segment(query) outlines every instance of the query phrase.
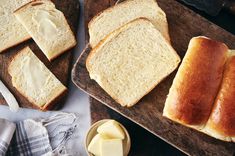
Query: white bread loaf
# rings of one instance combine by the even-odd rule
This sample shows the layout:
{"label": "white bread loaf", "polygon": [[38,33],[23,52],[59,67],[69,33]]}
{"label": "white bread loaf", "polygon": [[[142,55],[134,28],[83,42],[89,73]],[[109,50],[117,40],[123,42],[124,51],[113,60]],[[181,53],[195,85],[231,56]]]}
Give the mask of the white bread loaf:
{"label": "white bread loaf", "polygon": [[63,13],[55,8],[55,6],[51,1],[47,0],[37,0],[31,2],[15,11],[15,13],[14,13],[16,17],[25,28],[32,37],[37,44],[47,57],[50,60],[52,60],[64,52],[73,47],[76,45],[76,41],[74,35],[69,26]]}
{"label": "white bread loaf", "polygon": [[193,37],[189,44],[188,49],[181,64],[175,77],[167,98],[163,112],[163,116],[168,118],[183,125],[197,130],[218,139],[225,141],[231,141],[235,142],[235,116],[234,112],[235,108],[235,66],[235,57],[233,52],[228,50],[228,47],[223,43],[204,37]]}
{"label": "white bread loaf", "polygon": [[1,22],[0,31],[0,53],[7,49],[20,43],[31,38],[30,36],[22,25],[18,22],[13,13],[16,9],[27,3],[31,1],[32,0],[0,0],[0,24]]}
{"label": "white bread loaf", "polygon": [[91,79],[93,79],[115,100],[123,106],[129,107],[137,103],[142,97],[148,93],[169,74],[176,69],[180,61],[179,57],[169,43],[149,20],[141,18],[139,18],[123,26],[110,34],[91,51],[86,61],[86,66],[89,72]]}
{"label": "white bread loaf", "polygon": [[50,72],[47,68],[36,56],[31,50],[28,46],[16,54],[13,59],[10,63],[9,66],[8,71],[12,78],[12,83],[15,88],[35,106],[41,109],[42,110],[46,110],[54,102],[55,102],[58,97],[64,94],[67,90],[65,86]]}
{"label": "white bread loaf", "polygon": [[108,34],[131,21],[137,18],[143,17],[149,19],[153,24],[163,35],[170,43],[170,39],[168,31],[168,25],[165,13],[164,13],[155,0],[126,0],[126,1],[109,8],[100,13],[91,20],[88,25],[90,38],[90,44],[92,48],[96,46],[101,40],[105,38]]}

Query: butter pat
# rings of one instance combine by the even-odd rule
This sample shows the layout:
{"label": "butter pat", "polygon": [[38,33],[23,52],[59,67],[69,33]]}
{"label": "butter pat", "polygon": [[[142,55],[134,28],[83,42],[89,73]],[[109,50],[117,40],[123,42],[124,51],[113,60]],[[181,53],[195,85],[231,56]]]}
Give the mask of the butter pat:
{"label": "butter pat", "polygon": [[101,135],[106,137],[110,139],[124,139],[125,137],[125,135],[123,131],[118,122],[114,121],[115,120],[111,120],[109,121],[108,121],[100,126],[99,126],[97,130],[100,135],[101,133]]}
{"label": "butter pat", "polygon": [[97,134],[91,141],[88,147],[88,151],[96,156],[99,156],[100,154],[100,146],[101,138],[100,134]]}
{"label": "butter pat", "polygon": [[101,156],[123,156],[123,151],[122,140],[120,139],[101,139],[100,146],[100,148]]}

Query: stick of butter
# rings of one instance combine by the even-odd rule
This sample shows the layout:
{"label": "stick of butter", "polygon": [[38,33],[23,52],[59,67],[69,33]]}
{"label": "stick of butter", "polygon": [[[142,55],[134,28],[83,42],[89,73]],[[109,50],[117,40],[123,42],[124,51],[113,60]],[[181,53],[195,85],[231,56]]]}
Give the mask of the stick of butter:
{"label": "stick of butter", "polygon": [[100,148],[101,156],[123,156],[123,149],[122,140],[120,139],[101,139],[100,144]]}
{"label": "stick of butter", "polygon": [[124,139],[125,137],[125,135],[122,129],[119,124],[119,123],[114,120],[110,120],[98,127],[97,132],[103,136],[104,136],[110,139]]}
{"label": "stick of butter", "polygon": [[101,155],[100,154],[100,142],[101,138],[100,134],[99,134],[95,135],[95,136],[91,141],[88,147],[88,151],[97,156]]}

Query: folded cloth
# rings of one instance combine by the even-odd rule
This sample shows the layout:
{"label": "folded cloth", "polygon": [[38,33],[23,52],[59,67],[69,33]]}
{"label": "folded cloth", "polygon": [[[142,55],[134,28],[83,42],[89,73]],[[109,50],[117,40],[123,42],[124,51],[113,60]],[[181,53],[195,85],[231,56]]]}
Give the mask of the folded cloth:
{"label": "folded cloth", "polygon": [[7,150],[7,155],[18,156],[29,156],[33,155],[37,156],[41,156],[52,152],[52,147],[51,149],[49,138],[47,131],[47,130],[42,124],[42,123],[29,119],[23,121],[16,124],[16,131],[14,135],[8,151]]}
{"label": "folded cloth", "polygon": [[80,155],[78,150],[73,145],[80,146],[76,143],[79,135],[79,132],[77,128],[78,124],[77,115],[73,113],[67,113],[59,112],[47,119],[28,119],[20,122],[16,124],[16,131],[13,137],[9,147],[6,155],[13,156],[57,156],[61,155],[66,156]]}
{"label": "folded cloth", "polygon": [[0,119],[0,156],[4,156],[5,155],[9,145],[14,133],[16,128],[15,124],[11,122],[4,119]]}

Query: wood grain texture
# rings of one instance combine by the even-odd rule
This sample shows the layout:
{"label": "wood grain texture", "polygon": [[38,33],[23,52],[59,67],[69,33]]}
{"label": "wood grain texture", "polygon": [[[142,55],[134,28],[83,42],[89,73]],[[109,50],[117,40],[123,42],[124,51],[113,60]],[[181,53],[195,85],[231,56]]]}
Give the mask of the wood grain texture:
{"label": "wood grain texture", "polygon": [[186,155],[184,154],[170,145],[158,138],[144,129],[140,126],[132,122],[124,117],[120,115],[116,112],[112,110],[98,101],[91,97],[90,98],[90,103],[91,119],[92,123],[94,123],[100,120],[105,119],[113,119],[119,122],[123,125],[124,125],[127,130],[128,131],[131,138],[131,148],[130,152],[128,156],[168,156],[172,155],[177,156],[182,156]]}
{"label": "wood grain texture", "polygon": [[[141,100],[138,104],[131,108],[123,108],[118,104],[94,81],[90,79],[85,66],[85,61],[91,49],[88,45],[79,58],[74,66],[72,73],[73,81],[77,86],[107,106],[140,125],[155,135],[172,145],[190,155],[211,155],[216,156],[227,155],[231,155],[235,154],[235,143],[229,143],[218,140],[196,131],[173,122],[167,119],[162,117],[162,112],[167,94],[172,83],[175,73],[173,73]],[[235,48],[235,36],[234,36],[221,28],[210,22],[185,7],[176,1],[172,0],[158,0],[160,6],[166,13],[168,20],[171,39],[173,46],[181,57],[183,58],[187,48],[190,39],[195,36],[205,35],[209,37],[226,43],[231,48]],[[116,3],[114,0],[99,0],[95,1],[91,0],[85,0],[85,10],[86,28],[89,20],[100,11]]]}
{"label": "wood grain texture", "polygon": [[[8,65],[16,53],[22,49],[27,46],[29,46],[32,50],[39,58],[62,83],[67,86],[68,80],[70,76],[71,63],[72,57],[72,53],[73,49],[72,49],[67,52],[66,52],[51,62],[49,62],[45,55],[44,55],[35,42],[31,39],[30,40],[9,49],[4,52],[5,53],[0,54],[0,60],[1,64],[0,69],[0,78],[3,82],[10,90],[15,96],[21,107],[30,108],[36,108],[24,97],[13,87],[11,82],[11,78],[7,71],[8,67]],[[76,35],[78,23],[79,7],[79,5],[78,0],[68,0],[64,1],[60,0],[52,0],[55,4],[57,9],[61,10],[64,14],[71,28],[75,35]],[[64,97],[60,97],[58,101],[60,104],[60,107],[63,103],[65,99],[65,95]],[[0,93],[0,104],[6,104],[5,100],[4,99]],[[59,105],[55,105],[56,108]]]}

